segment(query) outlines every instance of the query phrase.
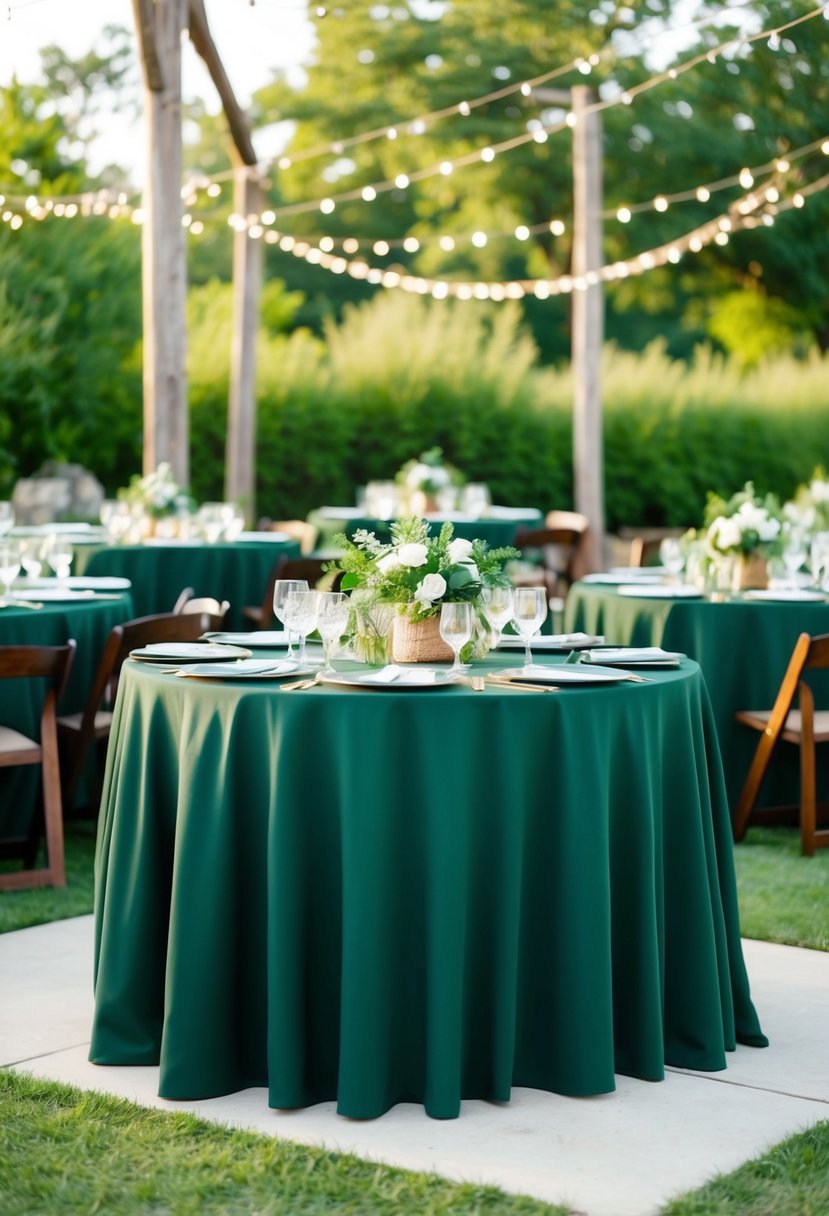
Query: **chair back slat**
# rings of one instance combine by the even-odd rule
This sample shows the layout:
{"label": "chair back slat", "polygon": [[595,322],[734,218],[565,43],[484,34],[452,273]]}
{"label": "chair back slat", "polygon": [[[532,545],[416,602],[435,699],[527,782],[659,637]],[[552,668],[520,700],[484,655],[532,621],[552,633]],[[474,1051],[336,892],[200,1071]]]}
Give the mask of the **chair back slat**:
{"label": "chair back slat", "polygon": [[806,664],[806,668],[820,669],[829,667],[829,634],[824,635],[817,635],[811,637]]}

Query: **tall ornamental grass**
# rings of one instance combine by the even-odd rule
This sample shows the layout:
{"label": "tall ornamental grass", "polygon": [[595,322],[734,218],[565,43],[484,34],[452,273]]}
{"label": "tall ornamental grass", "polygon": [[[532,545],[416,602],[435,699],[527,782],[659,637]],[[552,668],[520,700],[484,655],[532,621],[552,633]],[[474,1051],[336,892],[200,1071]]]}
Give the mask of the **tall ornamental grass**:
{"label": "tall ornamental grass", "polygon": [[[352,503],[356,487],[371,479],[388,479],[405,460],[436,444],[470,479],[487,481],[497,502],[550,508],[572,505],[571,370],[542,368],[515,306],[440,302],[389,293],[347,310],[340,325],[329,324],[322,342],[301,330],[288,335],[260,335],[258,350],[257,510],[276,518],[301,516],[322,503]],[[703,347],[689,364],[670,359],[658,341],[637,354],[607,346],[602,355],[606,498],[608,527],[699,524],[708,489],[727,495],[751,478],[761,493],[771,489],[786,498],[821,463],[829,467],[829,357],[814,352],[806,361],[782,355],[750,371]],[[222,490],[228,373],[229,311],[203,307],[193,319],[190,341],[193,490],[198,498],[215,498]]]}

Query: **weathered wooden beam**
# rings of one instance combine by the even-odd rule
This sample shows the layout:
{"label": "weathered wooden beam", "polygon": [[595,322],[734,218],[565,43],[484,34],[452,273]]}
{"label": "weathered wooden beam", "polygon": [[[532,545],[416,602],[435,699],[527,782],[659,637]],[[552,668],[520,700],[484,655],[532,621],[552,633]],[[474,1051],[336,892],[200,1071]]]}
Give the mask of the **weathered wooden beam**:
{"label": "weathered wooden beam", "polygon": [[574,86],[572,90],[573,136],[573,200],[574,222],[572,261],[573,280],[571,358],[574,387],[573,428],[574,497],[576,509],[589,519],[589,530],[584,556],[589,569],[599,569],[603,567],[605,536],[603,434],[600,368],[603,339],[603,291],[601,279],[591,277],[602,266],[602,135],[600,114],[587,109],[596,96],[589,86]]}
{"label": "weathered wooden beam", "polygon": [[203,0],[189,0],[189,25],[191,41],[207,67],[219,95],[231,135],[234,157],[246,165],[255,165],[257,161],[246,116],[238,103],[209,29]]}
{"label": "weathered wooden beam", "polygon": [[143,199],[144,220],[142,238],[144,363],[143,374],[144,400],[144,473],[152,472],[161,461],[169,461],[179,484],[189,484],[189,440],[186,375],[186,279],[185,234],[182,224],[181,182],[182,170],[181,107],[181,35],[186,26],[187,0],[155,0],[152,9],[152,45],[157,57],[163,89],[152,88],[150,71],[145,71],[145,105],[147,120],[147,181]]}
{"label": "weathered wooden beam", "polygon": [[149,91],[158,92],[163,91],[163,81],[155,37],[154,12],[153,0],[133,0],[133,13],[140,46],[140,57],[145,86]]}

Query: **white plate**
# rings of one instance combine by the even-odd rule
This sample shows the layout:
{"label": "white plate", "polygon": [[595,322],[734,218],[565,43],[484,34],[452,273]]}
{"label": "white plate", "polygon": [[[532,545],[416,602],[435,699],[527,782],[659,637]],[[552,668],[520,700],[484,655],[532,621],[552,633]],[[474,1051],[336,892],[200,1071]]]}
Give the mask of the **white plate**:
{"label": "white plate", "polygon": [[289,534],[281,532],[271,531],[242,531],[235,539],[241,542],[260,542],[267,543],[272,542],[282,543],[296,539]]}
{"label": "white plate", "polygon": [[[376,671],[347,673],[340,673],[323,679],[324,683],[371,689],[383,689],[432,690],[450,687],[458,683],[460,677],[451,675],[449,671],[419,666],[406,668],[391,665]],[[394,669],[398,674],[393,678],[387,678]]]}
{"label": "white plate", "polygon": [[610,666],[631,667],[678,667],[680,660],[685,656],[679,652],[668,652],[659,647],[620,647],[584,651],[581,662]]}
{"label": "white plate", "polygon": [[[583,633],[556,635],[540,635],[531,640],[531,650],[544,651],[567,651],[601,644],[604,640],[604,635],[591,635]],[[517,636],[507,635],[501,637],[498,650],[524,650],[524,640]]]}
{"label": "white plate", "polygon": [[610,683],[624,681],[630,678],[628,673],[608,667],[567,663],[547,666],[533,665],[528,673],[523,667],[503,669],[491,673],[496,676],[520,682],[543,683],[558,685],[566,683],[579,684],[587,684]]}
{"label": "white plate", "polygon": [[240,647],[219,645],[211,643],[195,642],[172,642],[168,643],[155,643],[133,650],[130,654],[131,658],[151,662],[168,662],[172,661],[207,662],[246,658],[252,657],[250,650]]}
{"label": "white plate", "polygon": [[746,600],[766,602],[781,602],[826,603],[826,595],[816,590],[798,589],[771,589],[764,589],[748,590],[742,593],[742,598]]}
{"label": "white plate", "polygon": [[640,585],[628,584],[619,586],[617,590],[620,596],[653,599],[682,599],[701,598],[702,594],[698,588],[684,584],[660,585],[644,583]]}
{"label": "white plate", "polygon": [[585,575],[580,581],[587,584],[608,585],[632,584],[639,585],[661,585],[664,581],[663,575],[658,572],[654,573],[640,572],[634,570],[602,572]]}
{"label": "white plate", "polygon": [[216,679],[280,679],[292,676],[314,675],[313,669],[300,665],[296,662],[285,660],[268,662],[260,659],[239,659],[234,662],[215,662],[191,665],[177,672],[177,676]]}
{"label": "white plate", "polygon": [[66,603],[77,602],[91,602],[102,597],[97,595],[91,590],[80,590],[52,588],[42,588],[13,590],[9,598],[22,601]]}
{"label": "white plate", "polygon": [[[203,635],[214,643],[247,647],[253,649],[271,649],[288,647],[288,636],[285,630],[262,630],[246,632],[209,632]],[[321,639],[309,638],[305,640],[307,645],[321,645]],[[293,634],[293,641],[297,645],[297,636]]]}
{"label": "white plate", "polygon": [[[64,582],[65,588],[74,590],[99,591],[126,591],[132,587],[131,579],[113,576],[70,576]],[[40,577],[19,580],[22,588],[29,589],[55,589],[55,578]]]}

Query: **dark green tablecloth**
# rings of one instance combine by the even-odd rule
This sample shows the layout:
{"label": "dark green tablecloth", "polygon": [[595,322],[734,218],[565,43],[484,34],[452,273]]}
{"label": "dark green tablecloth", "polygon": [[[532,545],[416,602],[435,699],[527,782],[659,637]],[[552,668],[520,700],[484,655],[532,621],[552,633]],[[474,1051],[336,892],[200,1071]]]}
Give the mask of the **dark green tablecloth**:
{"label": "dark green tablecloth", "polygon": [[[42,609],[7,608],[0,610],[0,645],[63,645],[70,637],[76,640],[77,648],[69,681],[59,708],[59,713],[73,713],[83,709],[103,647],[111,628],[134,615],[132,598],[128,593],[114,598],[63,604],[45,604]],[[3,769],[0,787],[0,838],[27,831],[34,808],[40,776],[40,768]],[[24,680],[2,680],[0,684],[0,722],[31,736],[37,736],[43,700],[42,681]]]}
{"label": "dark green tablecloth", "polygon": [[272,1107],[291,1108],[336,1098],[340,1114],[375,1117],[399,1101],[421,1102],[433,1117],[457,1117],[461,1097],[507,1100],[514,1084],[581,1096],[612,1091],[615,1072],[661,1080],[665,1064],[719,1070],[736,1039],[764,1046],[741,955],[731,841],[719,756],[705,687],[693,662],[646,683],[542,694],[496,689],[279,691],[276,683],[196,682],[132,662],[122,677],[108,762],[96,865],[96,1003],[90,1058],[99,1064],[160,1064],[160,1095],[189,1100],[266,1085]]}
{"label": "dark green tablecloth", "polygon": [[[452,519],[454,535],[468,540],[479,539],[483,540],[492,548],[512,545],[520,527],[539,528],[543,526],[543,518],[540,512],[530,507],[523,518],[510,518]],[[373,531],[384,542],[388,541],[391,521],[365,517],[338,518],[333,515],[334,507],[311,512],[307,520],[321,530],[317,548],[325,550],[331,547],[334,534],[344,532],[350,539],[359,528]],[[441,520],[430,521],[430,531],[435,534],[441,529]]]}
{"label": "dark green tablecloth", "polygon": [[[652,600],[617,595],[616,587],[579,582],[570,589],[565,607],[565,631],[581,630],[604,635],[610,644],[656,645],[688,654],[700,664],[710,695],[723,760],[729,804],[735,807],[759,738],[756,733],[736,723],[734,715],[737,710],[771,708],[799,633],[829,633],[829,603],[753,602],[738,598],[718,603],[706,599]],[[797,749],[779,747],[762,791],[763,806],[798,802],[799,781]],[[829,764],[821,771],[821,785],[829,789]],[[824,689],[829,695],[829,680]]]}
{"label": "dark green tablecloth", "polygon": [[136,615],[141,616],[170,611],[183,587],[193,587],[196,596],[210,596],[231,602],[230,629],[244,628],[243,607],[250,605],[260,605],[271,569],[281,556],[299,557],[299,545],[293,541],[239,541],[232,543],[155,544],[106,546],[88,552],[76,548],[76,573],[128,577],[131,581]]}

